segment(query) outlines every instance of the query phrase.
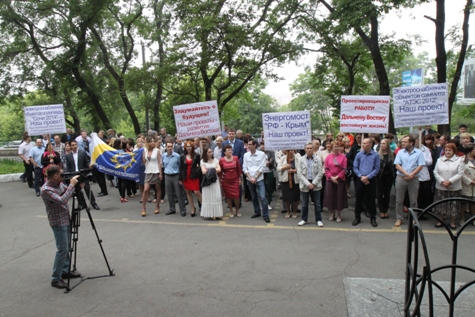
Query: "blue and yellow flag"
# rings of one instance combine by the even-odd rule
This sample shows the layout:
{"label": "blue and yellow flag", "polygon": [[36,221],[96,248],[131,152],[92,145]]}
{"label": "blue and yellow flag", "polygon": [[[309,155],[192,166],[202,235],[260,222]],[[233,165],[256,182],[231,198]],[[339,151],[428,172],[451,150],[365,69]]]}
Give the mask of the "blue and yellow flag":
{"label": "blue and yellow flag", "polygon": [[94,164],[98,170],[106,174],[129,180],[138,181],[139,177],[140,166],[142,163],[142,158],[143,148],[132,152],[124,152],[120,150],[116,150],[105,143],[98,137],[96,133],[91,134],[92,141],[91,158],[91,164]]}

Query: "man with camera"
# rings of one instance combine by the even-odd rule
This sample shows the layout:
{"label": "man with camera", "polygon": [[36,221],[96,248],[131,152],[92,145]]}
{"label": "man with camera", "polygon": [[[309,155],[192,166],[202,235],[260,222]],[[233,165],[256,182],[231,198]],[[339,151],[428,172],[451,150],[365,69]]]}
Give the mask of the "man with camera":
{"label": "man with camera", "polygon": [[75,190],[75,185],[77,185],[79,175],[75,176],[70,180],[70,183],[67,187],[63,182],[62,170],[57,166],[53,165],[47,169],[48,181],[41,187],[41,196],[44,202],[49,222],[54,234],[57,250],[54,262],[51,286],[57,288],[67,288],[67,284],[63,280],[63,278],[78,278],[82,275],[77,271],[70,271],[69,254],[70,224],[70,218],[68,202]]}
{"label": "man with camera", "polygon": [[[67,172],[70,173],[78,172],[84,169],[89,169],[89,158],[87,154],[84,150],[78,148],[78,143],[74,140],[70,141],[71,152],[66,155],[66,162]],[[90,201],[93,208],[100,211],[100,207],[96,203],[94,195],[91,191],[89,182],[86,178],[84,181],[84,189],[86,194]],[[86,202],[84,197],[78,190],[77,194],[79,206],[80,209],[86,209]]]}

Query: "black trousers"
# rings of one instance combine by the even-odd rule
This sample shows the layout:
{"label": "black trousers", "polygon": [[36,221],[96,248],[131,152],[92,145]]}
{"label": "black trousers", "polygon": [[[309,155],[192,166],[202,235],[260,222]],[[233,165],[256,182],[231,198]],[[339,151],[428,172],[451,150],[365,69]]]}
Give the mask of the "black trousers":
{"label": "black trousers", "polygon": [[389,206],[390,200],[390,194],[393,183],[393,178],[388,175],[382,175],[382,177],[381,178],[377,177],[376,184],[377,182],[377,194],[378,208],[380,213],[388,213]]}
{"label": "black trousers", "polygon": [[107,194],[108,192],[106,182],[106,178],[104,173],[100,172],[97,168],[93,167],[92,172],[92,173],[98,184],[100,188],[102,193]]}
{"label": "black trousers", "polygon": [[33,188],[33,173],[34,169],[32,163],[26,164],[24,160],[23,162],[25,170],[24,175],[24,176],[26,179],[30,188]]}
{"label": "black trousers", "polygon": [[41,191],[40,190],[44,182],[44,178],[42,170],[42,168],[38,167],[34,167],[34,171],[35,177],[34,186],[35,190],[37,193]]}
{"label": "black trousers", "polygon": [[[88,180],[87,179],[84,183],[84,189],[85,193],[89,200],[92,204],[96,203],[94,195],[91,190],[90,185]],[[86,202],[84,196],[82,195],[77,195],[79,205],[86,206]]]}
{"label": "black trousers", "polygon": [[372,219],[376,217],[376,205],[375,201],[376,195],[376,181],[374,178],[370,180],[368,185],[363,184],[359,178],[356,178],[355,183],[356,196],[355,211],[355,217],[360,218],[363,211],[363,200],[364,204]]}
{"label": "black trousers", "polygon": [[429,181],[421,181],[419,182],[418,201],[418,208],[423,209],[427,208],[429,205],[433,203],[433,199],[434,197],[432,193],[432,180],[427,180]]}

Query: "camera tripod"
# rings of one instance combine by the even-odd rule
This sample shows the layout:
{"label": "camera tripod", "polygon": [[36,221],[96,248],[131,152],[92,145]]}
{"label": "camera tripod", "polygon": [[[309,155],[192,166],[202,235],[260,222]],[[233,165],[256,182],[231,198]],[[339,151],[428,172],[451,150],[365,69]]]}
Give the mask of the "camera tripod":
{"label": "camera tripod", "polygon": [[[73,195],[72,209],[70,227],[70,238],[69,245],[70,243],[69,254],[69,272],[76,271],[77,257],[78,244],[79,236],[79,231],[81,216],[81,208],[79,203],[78,205],[78,196],[81,195],[82,197],[82,201],[86,201],[80,186],[76,186],[75,191]],[[70,287],[70,276],[68,276],[67,283],[67,287],[64,293],[68,293],[78,286],[80,284],[86,280],[101,278],[115,275],[109,264],[102,245],[102,240],[99,236],[90,212],[90,199],[88,205],[87,203],[85,209],[87,213],[91,226],[94,231],[103,256],[109,273],[108,275],[104,275],[92,277],[82,277],[78,283],[72,287]]]}

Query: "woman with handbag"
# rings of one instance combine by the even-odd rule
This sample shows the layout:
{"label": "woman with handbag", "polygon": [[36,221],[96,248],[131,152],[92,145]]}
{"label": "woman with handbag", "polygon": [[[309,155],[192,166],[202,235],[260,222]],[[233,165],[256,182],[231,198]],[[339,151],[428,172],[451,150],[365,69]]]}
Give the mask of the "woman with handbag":
{"label": "woman with handbag", "polygon": [[[202,159],[200,163],[203,176],[202,199],[202,203],[201,216],[205,218],[211,218],[212,220],[221,219],[223,215],[222,197],[219,178],[215,178],[210,177],[210,174],[219,175],[221,172],[221,168],[218,160],[214,158],[212,148],[204,148],[202,154]],[[207,181],[211,179],[211,182]]]}
{"label": "woman with handbag", "polygon": [[180,165],[183,167],[180,171],[181,177],[188,201],[191,207],[191,217],[195,217],[196,213],[196,209],[194,203],[192,195],[194,192],[200,205],[202,202],[202,196],[200,191],[200,187],[201,171],[200,162],[201,158],[199,154],[195,153],[194,142],[188,141],[184,145],[185,153],[181,155],[182,164]]}
{"label": "woman with handbag", "polygon": [[342,209],[348,208],[348,200],[346,188],[346,178],[347,160],[346,156],[342,154],[340,150],[343,146],[343,142],[338,142],[332,141],[332,152],[326,157],[324,167],[325,165],[326,186],[324,196],[324,205],[331,212],[330,221],[336,220],[338,222],[342,222],[341,213]]}

